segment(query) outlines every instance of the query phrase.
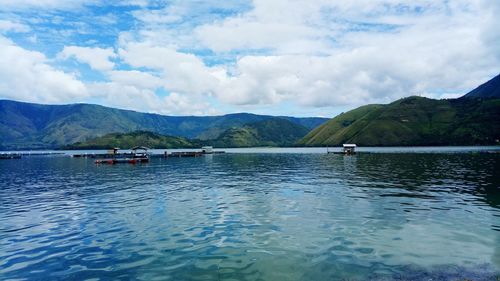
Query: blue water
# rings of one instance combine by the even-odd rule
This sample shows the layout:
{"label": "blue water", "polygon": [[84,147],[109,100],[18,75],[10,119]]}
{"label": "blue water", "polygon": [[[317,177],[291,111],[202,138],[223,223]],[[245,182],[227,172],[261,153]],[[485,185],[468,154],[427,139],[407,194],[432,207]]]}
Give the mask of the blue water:
{"label": "blue water", "polygon": [[75,280],[90,279],[113,280],[462,280],[496,280],[500,272],[500,154],[481,154],[474,148],[420,150],[372,149],[374,153],[349,156],[325,154],[323,149],[267,149],[233,150],[226,154],[192,158],[155,159],[145,165],[95,165],[92,160],[59,156],[42,156],[0,161],[0,280]]}

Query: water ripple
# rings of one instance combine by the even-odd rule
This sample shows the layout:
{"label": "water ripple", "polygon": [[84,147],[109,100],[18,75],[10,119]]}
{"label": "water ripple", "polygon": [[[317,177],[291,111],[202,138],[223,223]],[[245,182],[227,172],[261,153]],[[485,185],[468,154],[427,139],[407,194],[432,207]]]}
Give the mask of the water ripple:
{"label": "water ripple", "polygon": [[490,280],[500,273],[500,180],[496,174],[500,167],[499,155],[494,154],[363,154],[353,157],[319,154],[230,154],[204,158],[156,159],[147,165],[95,166],[91,160],[59,157],[49,158],[30,158],[0,163],[0,182],[4,183],[0,191],[0,279],[71,279],[210,280],[453,280],[461,279]]}

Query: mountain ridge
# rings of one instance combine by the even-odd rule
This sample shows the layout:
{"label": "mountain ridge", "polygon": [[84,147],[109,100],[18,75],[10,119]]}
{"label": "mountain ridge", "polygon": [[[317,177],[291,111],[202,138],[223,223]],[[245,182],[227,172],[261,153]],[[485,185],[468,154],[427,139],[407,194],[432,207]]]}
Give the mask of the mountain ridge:
{"label": "mountain ridge", "polygon": [[339,115],[314,129],[298,142],[302,146],[337,146],[346,143],[355,143],[362,146],[411,146],[448,145],[490,145],[499,144],[500,136],[500,99],[461,99],[437,100],[420,97],[412,96],[384,105],[367,105]]}
{"label": "mountain ridge", "polygon": [[200,147],[199,143],[181,137],[169,136],[163,135],[147,131],[133,131],[135,132],[123,133],[111,133],[83,142],[79,142],[61,147],[61,149],[72,150],[99,149],[107,149],[115,147],[125,148],[125,149],[137,146],[145,146],[154,149],[164,148],[168,149],[175,148],[193,148]]}
{"label": "mountain ridge", "polygon": [[455,145],[481,145],[500,144],[500,74],[499,74],[458,99],[446,99],[438,100],[415,96],[403,98],[388,104],[379,105],[379,104],[366,105],[338,115],[309,132],[309,133],[297,143],[305,146],[336,146],[345,143],[354,143],[364,146]]}
{"label": "mountain ridge", "polygon": [[[8,100],[0,100],[0,113],[3,117],[0,121],[0,149],[30,149],[53,148],[87,140],[110,133],[123,133],[141,130],[150,131],[164,135],[173,135],[188,138],[212,139],[218,137],[216,136],[229,128],[276,117],[267,115],[260,115],[248,113],[238,113],[216,116],[171,116],[112,108],[99,105],[89,104],[46,105]],[[310,117],[283,117],[295,123],[303,125],[311,129],[325,122],[328,118]]]}
{"label": "mountain ridge", "polygon": [[500,98],[500,74],[498,74],[498,75],[486,82],[480,85],[462,97],[460,98]]}
{"label": "mountain ridge", "polygon": [[216,139],[208,142],[210,144],[217,147],[246,147],[269,146],[290,146],[295,145],[297,141],[308,133],[309,129],[301,125],[292,122],[283,118],[276,117],[274,118],[247,124],[243,126],[231,128],[225,131]]}

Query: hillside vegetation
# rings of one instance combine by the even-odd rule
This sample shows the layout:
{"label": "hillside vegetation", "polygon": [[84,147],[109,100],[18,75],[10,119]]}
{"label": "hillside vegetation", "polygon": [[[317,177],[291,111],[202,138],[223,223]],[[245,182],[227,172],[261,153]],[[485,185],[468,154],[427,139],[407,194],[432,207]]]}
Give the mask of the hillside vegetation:
{"label": "hillside vegetation", "polygon": [[309,129],[303,126],[291,122],[285,119],[275,118],[266,120],[245,125],[241,127],[232,128],[224,131],[217,139],[207,142],[218,147],[245,147],[268,146],[287,146],[294,145],[297,141],[308,133]]}
{"label": "hillside vegetation", "polygon": [[[4,100],[0,100],[0,149],[26,149],[55,148],[77,142],[82,142],[111,133],[126,133],[140,130],[153,132],[164,135],[171,135],[189,138],[197,138],[205,140],[218,138],[219,134],[230,128],[242,126],[246,124],[274,118],[270,116],[242,113],[219,116],[167,116],[110,108],[97,105],[83,104],[61,105],[43,105]],[[311,129],[328,120],[324,118],[305,118],[283,117],[293,123],[307,127]]]}
{"label": "hillside vegetation", "polygon": [[269,146],[280,146],[293,145],[309,131],[306,127],[299,125],[285,119],[279,118],[274,118],[266,120],[252,123],[239,127],[231,128],[225,131],[215,140],[190,140],[185,138],[161,135],[156,133],[145,131],[139,131],[128,133],[113,133],[82,142],[78,142],[61,148],[66,149],[106,149],[114,147],[126,148],[130,148],[134,146],[146,146],[150,148],[199,148],[204,145],[212,145],[218,147],[246,147]]}
{"label": "hillside vegetation", "polygon": [[149,148],[190,148],[199,147],[199,143],[193,142],[181,137],[166,136],[155,133],[144,131],[135,131],[137,132],[125,133],[112,133],[83,142],[78,142],[74,144],[63,147],[63,149],[107,149],[115,147],[126,149],[136,146],[145,146]]}
{"label": "hillside vegetation", "polygon": [[497,144],[500,137],[500,99],[470,99],[436,100],[420,97],[410,97],[385,105],[369,105],[341,114],[315,129],[300,140],[299,144],[310,146],[324,146],[328,145],[335,146],[345,143],[354,143],[364,146],[396,146],[419,145],[476,145]]}

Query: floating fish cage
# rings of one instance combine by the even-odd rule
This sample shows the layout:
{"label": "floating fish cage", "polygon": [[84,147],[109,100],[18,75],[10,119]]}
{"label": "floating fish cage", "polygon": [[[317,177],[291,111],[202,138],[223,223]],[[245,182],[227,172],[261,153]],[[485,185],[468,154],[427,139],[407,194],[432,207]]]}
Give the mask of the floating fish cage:
{"label": "floating fish cage", "polygon": [[107,152],[109,153],[105,155],[111,155],[111,158],[106,158],[94,160],[96,164],[114,164],[127,163],[132,164],[145,163],[149,163],[149,155],[147,152],[149,148],[141,146],[137,146],[130,149],[132,153],[124,153],[122,154],[118,153],[119,148],[114,148]]}

